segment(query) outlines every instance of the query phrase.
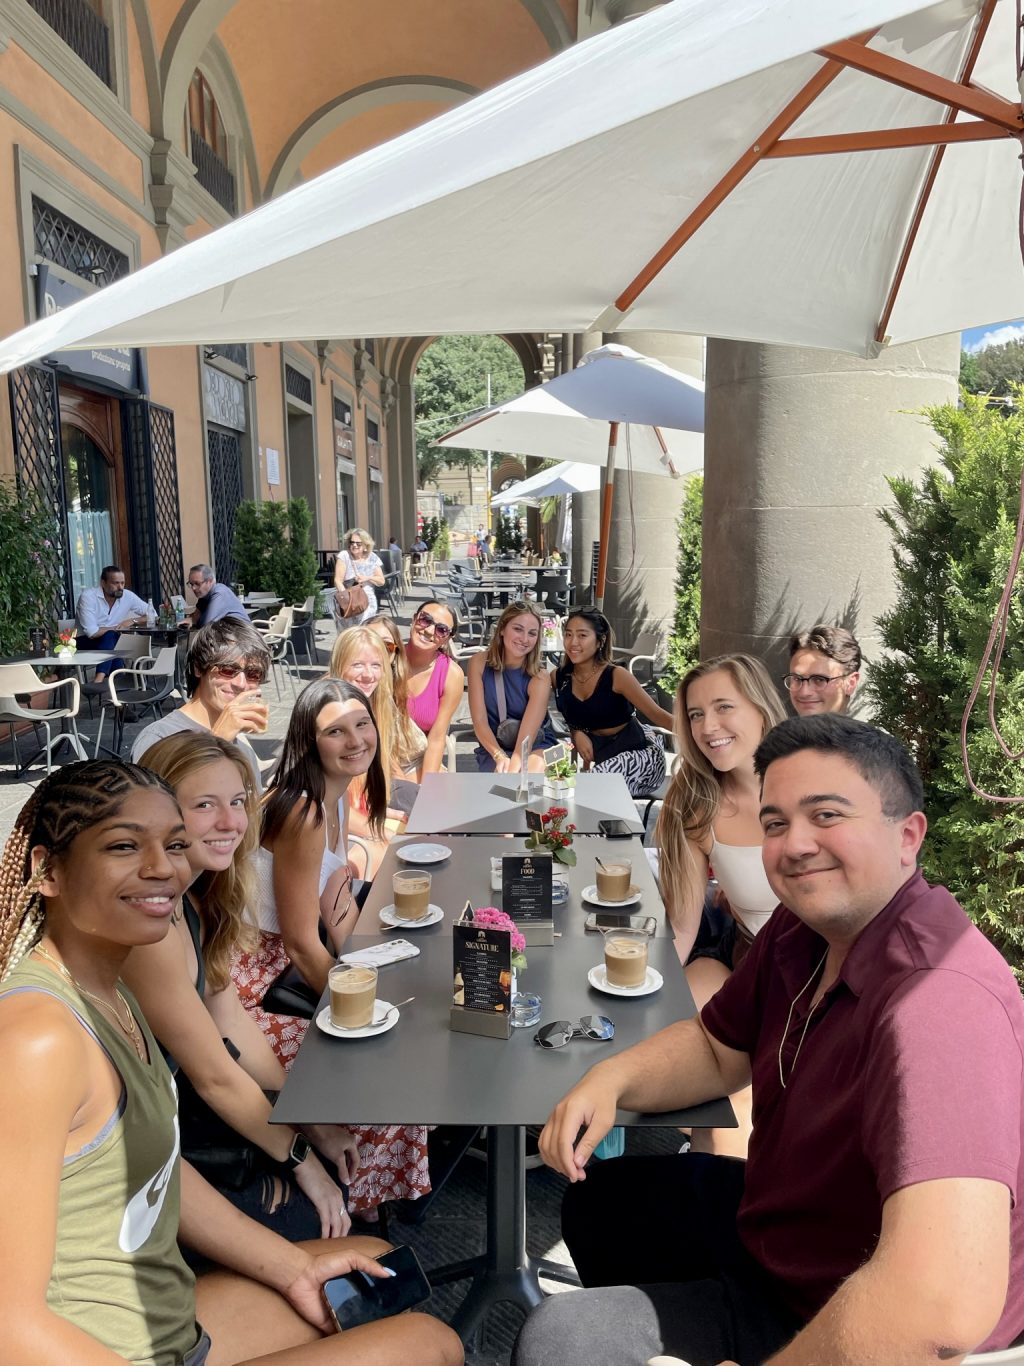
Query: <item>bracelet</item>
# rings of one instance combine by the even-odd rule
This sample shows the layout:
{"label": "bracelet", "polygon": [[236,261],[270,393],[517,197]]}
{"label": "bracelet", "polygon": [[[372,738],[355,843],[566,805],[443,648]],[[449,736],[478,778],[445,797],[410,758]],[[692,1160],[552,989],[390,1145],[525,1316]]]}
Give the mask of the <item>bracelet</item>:
{"label": "bracelet", "polygon": [[506,753],[502,750],[498,749],[492,755],[492,760],[496,763],[507,757]]}

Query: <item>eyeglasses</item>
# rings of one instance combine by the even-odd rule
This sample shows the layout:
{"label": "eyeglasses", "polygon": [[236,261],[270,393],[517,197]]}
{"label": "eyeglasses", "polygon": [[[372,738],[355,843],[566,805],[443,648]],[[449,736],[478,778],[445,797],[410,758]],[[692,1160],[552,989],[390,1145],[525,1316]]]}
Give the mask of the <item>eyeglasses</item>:
{"label": "eyeglasses", "polygon": [[240,673],[244,675],[247,682],[260,685],[265,679],[265,673],[263,669],[258,667],[247,667],[240,663],[234,664],[214,665],[210,672],[223,681],[230,681],[236,678]]}
{"label": "eyeglasses", "polygon": [[204,585],[205,580],[196,580],[198,581],[189,580],[186,585],[195,592]]}
{"label": "eyeglasses", "polygon": [[415,619],[415,624],[423,630],[432,628],[437,639],[441,642],[447,640],[452,634],[453,628],[437,621],[426,612],[419,612]]}
{"label": "eyeglasses", "polygon": [[576,1026],[567,1021],[558,1021],[542,1026],[534,1036],[535,1043],[546,1049],[558,1049],[566,1046],[573,1038],[582,1037],[597,1041],[611,1041],[614,1037],[615,1027],[610,1018],[602,1015],[584,1015]]}
{"label": "eyeglasses", "polygon": [[815,691],[823,691],[831,685],[851,676],[854,671],[849,671],[835,676],[828,676],[820,674],[803,675],[795,673],[791,673],[784,676],[782,682],[789,692],[794,692],[804,686],[808,686]]}
{"label": "eyeglasses", "polygon": [[397,649],[398,648],[393,640],[380,636],[379,638],[386,652],[389,656],[394,655]]}

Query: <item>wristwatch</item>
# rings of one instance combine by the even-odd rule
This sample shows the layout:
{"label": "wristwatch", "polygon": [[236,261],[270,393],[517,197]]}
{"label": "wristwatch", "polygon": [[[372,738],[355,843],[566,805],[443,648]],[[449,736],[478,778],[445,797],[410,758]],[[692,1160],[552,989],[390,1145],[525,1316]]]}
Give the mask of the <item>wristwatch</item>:
{"label": "wristwatch", "polygon": [[294,1170],[305,1161],[311,1150],[311,1143],[300,1133],[296,1133],[293,1138],[289,1152],[284,1162],[289,1170]]}

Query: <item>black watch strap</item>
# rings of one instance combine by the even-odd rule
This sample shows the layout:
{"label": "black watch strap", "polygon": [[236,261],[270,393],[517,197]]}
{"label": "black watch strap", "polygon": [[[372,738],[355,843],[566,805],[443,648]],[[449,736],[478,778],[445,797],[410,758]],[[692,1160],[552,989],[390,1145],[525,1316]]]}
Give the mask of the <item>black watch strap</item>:
{"label": "black watch strap", "polygon": [[305,1161],[311,1150],[311,1143],[300,1133],[295,1133],[285,1164],[290,1170],[294,1170]]}

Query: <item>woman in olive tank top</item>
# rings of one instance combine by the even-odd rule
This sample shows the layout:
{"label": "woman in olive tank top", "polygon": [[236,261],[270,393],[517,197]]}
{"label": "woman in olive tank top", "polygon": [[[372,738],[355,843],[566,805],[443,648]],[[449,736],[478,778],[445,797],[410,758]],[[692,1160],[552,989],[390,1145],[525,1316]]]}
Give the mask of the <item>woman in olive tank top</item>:
{"label": "woman in olive tank top", "polygon": [[[58,1358],[82,1366],[127,1362],[140,1366],[239,1366],[273,1355],[275,1366],[357,1366],[361,1363],[462,1362],[459,1340],[435,1318],[410,1314],[358,1328],[324,1342],[329,1327],[319,1289],[325,1279],[357,1269],[377,1277],[388,1274],[370,1257],[387,1246],[369,1238],[336,1243],[291,1244],[239,1213],[179,1159],[176,1101],[172,1079],[136,1003],[119,981],[120,967],[131,948],[160,941],[190,875],[180,809],[162,779],[132,764],[97,761],[68,765],[47,777],[22,811],[0,858],[0,1203],[0,1312],[5,1366],[29,1366]],[[223,1268],[194,1282],[178,1251],[178,1238]]]}

